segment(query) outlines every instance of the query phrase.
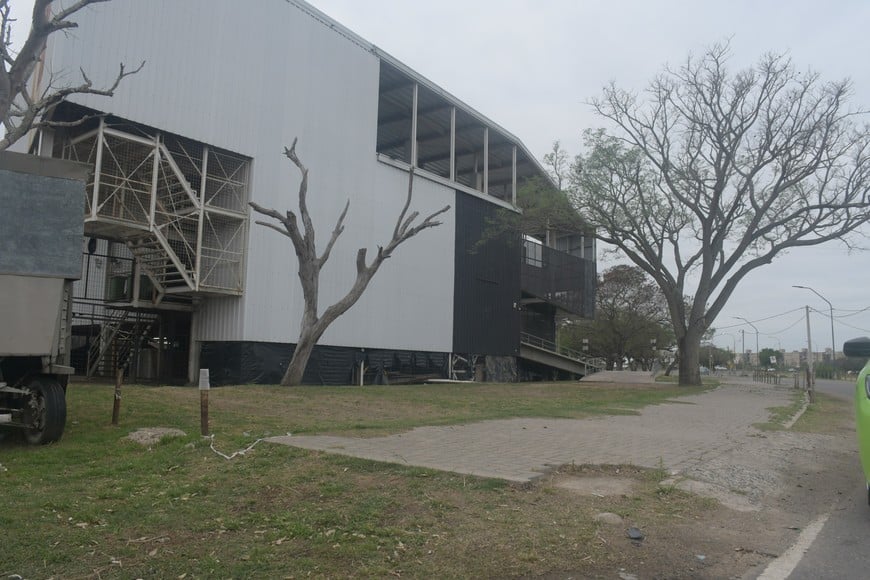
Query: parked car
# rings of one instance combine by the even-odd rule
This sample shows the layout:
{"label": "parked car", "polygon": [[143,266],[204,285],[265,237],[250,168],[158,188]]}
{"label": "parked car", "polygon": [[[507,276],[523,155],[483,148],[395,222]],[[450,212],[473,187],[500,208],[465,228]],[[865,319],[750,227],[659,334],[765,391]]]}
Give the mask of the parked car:
{"label": "parked car", "polygon": [[[857,377],[855,392],[856,427],[860,457],[868,493],[868,504],[870,504],[870,361],[869,359]],[[843,351],[846,356],[870,359],[870,337],[860,337],[844,343]]]}

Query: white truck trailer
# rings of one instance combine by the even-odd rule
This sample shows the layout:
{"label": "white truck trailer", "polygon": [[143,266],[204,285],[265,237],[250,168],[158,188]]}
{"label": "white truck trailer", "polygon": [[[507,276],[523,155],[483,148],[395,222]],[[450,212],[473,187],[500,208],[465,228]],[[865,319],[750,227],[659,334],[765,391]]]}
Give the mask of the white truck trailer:
{"label": "white truck trailer", "polygon": [[77,163],[0,151],[0,428],[22,428],[29,442],[35,444],[55,442],[63,435],[66,419],[66,387],[73,370],[69,365],[73,282],[81,275],[84,199],[88,168]]}

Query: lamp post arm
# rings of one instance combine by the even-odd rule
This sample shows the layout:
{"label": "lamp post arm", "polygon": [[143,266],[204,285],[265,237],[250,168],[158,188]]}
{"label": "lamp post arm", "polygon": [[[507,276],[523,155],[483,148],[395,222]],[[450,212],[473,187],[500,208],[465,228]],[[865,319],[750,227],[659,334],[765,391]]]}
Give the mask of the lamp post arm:
{"label": "lamp post arm", "polygon": [[836,361],[836,343],[835,339],[834,326],[833,305],[829,300],[820,293],[811,287],[800,285],[793,285],[794,288],[797,288],[809,290],[815,294],[825,302],[827,303],[829,307],[831,328],[832,344],[832,361]]}

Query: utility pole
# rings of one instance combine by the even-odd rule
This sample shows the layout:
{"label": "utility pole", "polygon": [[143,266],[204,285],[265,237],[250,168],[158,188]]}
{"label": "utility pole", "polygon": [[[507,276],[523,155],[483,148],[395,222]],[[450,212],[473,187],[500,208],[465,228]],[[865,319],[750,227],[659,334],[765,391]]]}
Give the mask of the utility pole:
{"label": "utility pole", "polygon": [[814,374],[813,355],[811,339],[810,324],[810,308],[807,304],[805,307],[806,319],[808,352],[807,361],[808,365],[807,376],[807,391],[810,403],[815,403],[814,384]]}
{"label": "utility pole", "polygon": [[[756,352],[757,363],[760,367],[761,361],[760,362],[759,344],[759,331],[757,327],[751,322],[745,318],[737,316],[732,317],[735,318],[740,319],[748,324],[754,329],[756,338]],[[744,353],[745,351],[745,339],[744,341]]]}
{"label": "utility pole", "polygon": [[811,287],[799,285],[793,285],[794,288],[805,289],[809,290],[815,294],[825,302],[828,304],[829,308],[831,328],[832,350],[831,360],[832,362],[836,360],[836,344],[834,330],[834,319],[832,303],[820,293]]}

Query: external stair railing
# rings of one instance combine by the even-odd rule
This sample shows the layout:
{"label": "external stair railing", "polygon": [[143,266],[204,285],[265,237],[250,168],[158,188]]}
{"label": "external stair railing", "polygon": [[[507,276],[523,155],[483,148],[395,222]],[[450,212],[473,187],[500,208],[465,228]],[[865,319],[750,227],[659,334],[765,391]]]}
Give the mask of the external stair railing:
{"label": "external stair railing", "polygon": [[571,360],[584,365],[592,372],[597,372],[606,369],[606,362],[603,358],[597,357],[590,357],[578,351],[562,346],[558,345],[554,342],[523,332],[521,335],[521,343]]}

